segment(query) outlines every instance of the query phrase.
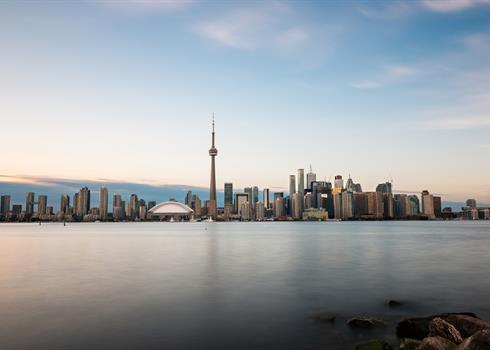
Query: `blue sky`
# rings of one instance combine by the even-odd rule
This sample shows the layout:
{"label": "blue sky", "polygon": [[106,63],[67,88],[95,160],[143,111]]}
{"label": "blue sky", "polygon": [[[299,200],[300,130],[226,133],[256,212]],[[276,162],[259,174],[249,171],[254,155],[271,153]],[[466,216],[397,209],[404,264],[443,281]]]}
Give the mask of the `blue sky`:
{"label": "blue sky", "polygon": [[412,1],[402,2],[363,1],[319,2],[143,1],[39,2],[5,1],[0,3],[0,118],[3,148],[0,173],[14,179],[21,176],[115,181],[206,186],[209,182],[210,121],[212,112],[216,112],[218,184],[231,180],[237,188],[252,185],[274,188],[287,188],[288,175],[311,164],[320,179],[349,174],[367,190],[373,190],[377,184],[393,177],[395,189],[407,191],[429,190],[453,201],[473,197],[489,202],[490,196],[490,2],[485,0]]}

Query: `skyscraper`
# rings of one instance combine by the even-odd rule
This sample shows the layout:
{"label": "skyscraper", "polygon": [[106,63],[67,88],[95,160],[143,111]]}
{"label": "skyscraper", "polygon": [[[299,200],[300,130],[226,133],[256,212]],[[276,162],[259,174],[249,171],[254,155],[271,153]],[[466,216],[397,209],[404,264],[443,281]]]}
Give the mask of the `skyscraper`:
{"label": "skyscraper", "polygon": [[335,176],[334,187],[335,189],[339,189],[342,190],[343,188],[343,180],[341,175],[337,175]]}
{"label": "skyscraper", "polygon": [[70,203],[70,199],[69,195],[65,194],[62,194],[60,198],[60,212],[64,214],[67,214],[69,211]]}
{"label": "skyscraper", "polygon": [[105,186],[100,189],[99,196],[99,215],[101,220],[105,220],[107,219],[108,207],[108,190]]}
{"label": "skyscraper", "polygon": [[138,196],[135,194],[131,194],[127,212],[127,214],[131,220],[135,220],[137,216],[139,211],[138,204]]}
{"label": "skyscraper", "polygon": [[34,211],[34,199],[35,195],[34,192],[28,192],[26,196],[26,207],[25,211],[26,215],[32,215]]}
{"label": "skyscraper", "polygon": [[259,190],[257,186],[253,186],[252,191],[252,197],[251,204],[254,209],[255,209],[256,203],[258,202],[259,198]]}
{"label": "skyscraper", "polygon": [[306,176],[307,181],[307,185],[306,183],[308,189],[311,189],[312,183],[316,181],[316,175],[312,170],[312,166],[310,165],[309,171]]}
{"label": "skyscraper", "polygon": [[87,214],[90,208],[90,190],[86,187],[85,187],[80,190],[78,195],[77,212],[76,214],[81,217],[82,217]]}
{"label": "skyscraper", "polygon": [[1,204],[0,213],[4,215],[6,215],[10,210],[10,195],[2,195],[1,198]]}
{"label": "skyscraper", "polygon": [[268,209],[270,208],[270,190],[268,188],[264,188],[263,193],[263,203],[265,208]]}
{"label": "skyscraper", "polygon": [[227,207],[233,207],[233,184],[231,183],[225,183],[224,186],[224,206]]}
{"label": "skyscraper", "polygon": [[212,131],[212,144],[209,150],[209,154],[211,157],[211,168],[210,191],[210,199],[208,215],[211,219],[216,219],[217,210],[216,207],[217,206],[216,201],[216,186],[215,163],[215,158],[219,152],[215,146],[215,131],[214,114],[213,112]]}
{"label": "skyscraper", "polygon": [[434,205],[433,196],[427,190],[423,190],[421,194],[422,212],[422,214],[426,216],[430,219],[431,219],[435,218],[434,211]]}
{"label": "skyscraper", "polygon": [[466,204],[466,206],[472,208],[476,208],[477,206],[477,201],[474,199],[467,199]]}
{"label": "skyscraper", "polygon": [[289,197],[292,198],[292,196],[296,191],[296,180],[295,175],[289,175]]}
{"label": "skyscraper", "polygon": [[185,204],[190,207],[191,206],[192,198],[192,191],[189,190],[186,195],[185,200]]}
{"label": "skyscraper", "polygon": [[241,215],[242,204],[244,203],[248,203],[249,199],[249,194],[245,193],[238,193],[236,194],[235,195],[235,210],[236,214]]}
{"label": "skyscraper", "polygon": [[300,192],[303,196],[305,188],[304,181],[304,169],[298,169],[297,174],[298,180],[297,178],[298,186],[298,192]]}
{"label": "skyscraper", "polygon": [[39,195],[38,198],[38,215],[44,215],[46,214],[47,204],[47,196],[45,195]]}

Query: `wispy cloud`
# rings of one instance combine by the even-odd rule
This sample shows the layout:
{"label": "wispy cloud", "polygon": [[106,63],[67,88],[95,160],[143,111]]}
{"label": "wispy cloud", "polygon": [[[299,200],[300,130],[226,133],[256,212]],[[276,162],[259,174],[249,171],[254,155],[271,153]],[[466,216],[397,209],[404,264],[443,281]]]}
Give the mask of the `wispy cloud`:
{"label": "wispy cloud", "polygon": [[356,6],[357,11],[367,18],[375,20],[396,20],[411,14],[415,12],[415,8],[410,2],[398,1],[392,1],[394,2],[382,3],[370,2],[369,5],[371,6]]}
{"label": "wispy cloud", "polygon": [[485,116],[469,116],[453,117],[433,119],[429,120],[419,123],[419,127],[420,126],[425,129],[452,130],[472,129],[481,128],[486,128],[490,127],[490,114]]}
{"label": "wispy cloud", "polygon": [[421,4],[426,8],[432,11],[444,13],[454,12],[458,11],[465,10],[474,6],[487,4],[486,5],[490,4],[490,0],[421,0]]}
{"label": "wispy cloud", "polygon": [[125,11],[133,13],[138,13],[145,12],[143,13],[166,12],[172,12],[182,10],[187,8],[196,3],[196,0],[122,0],[99,0],[98,3],[111,8],[117,10]]}
{"label": "wispy cloud", "polygon": [[354,88],[361,89],[373,89],[378,88],[398,82],[405,78],[411,77],[417,74],[418,70],[416,68],[404,65],[388,65],[383,68],[382,72],[378,73],[374,79],[363,80],[351,83],[349,85]]}

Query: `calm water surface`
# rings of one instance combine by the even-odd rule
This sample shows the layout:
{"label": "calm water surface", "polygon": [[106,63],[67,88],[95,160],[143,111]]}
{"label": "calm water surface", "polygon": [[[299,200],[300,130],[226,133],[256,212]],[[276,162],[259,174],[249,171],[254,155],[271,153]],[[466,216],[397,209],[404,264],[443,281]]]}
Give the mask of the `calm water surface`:
{"label": "calm water surface", "polygon": [[[381,336],[397,344],[393,329],[402,317],[450,311],[471,311],[490,319],[490,222],[368,222],[330,223],[141,223],[47,224],[0,224],[0,349],[282,349],[350,349],[356,343]],[[390,322],[386,329],[359,332],[349,330],[345,325],[346,319],[359,315],[379,317]],[[313,322],[309,315],[321,311],[335,311],[339,316],[335,325]],[[390,298],[406,301],[406,305],[393,311],[385,305]]]}

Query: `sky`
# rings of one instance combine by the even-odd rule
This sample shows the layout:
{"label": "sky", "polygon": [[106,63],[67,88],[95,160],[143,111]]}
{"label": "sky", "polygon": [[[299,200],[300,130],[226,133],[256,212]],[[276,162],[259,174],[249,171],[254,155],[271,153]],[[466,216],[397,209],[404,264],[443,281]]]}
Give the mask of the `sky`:
{"label": "sky", "polygon": [[0,127],[2,147],[0,165],[1,181],[46,178],[195,186],[209,186],[210,159],[208,154],[212,113],[216,117],[217,183],[233,182],[236,188],[255,185],[275,190],[288,188],[288,175],[311,164],[319,179],[331,179],[339,173],[361,183],[365,191],[374,190],[377,184],[392,179],[395,191],[430,191],[452,201],[475,198],[483,202],[490,202],[490,0],[336,1],[117,1],[0,1]]}

